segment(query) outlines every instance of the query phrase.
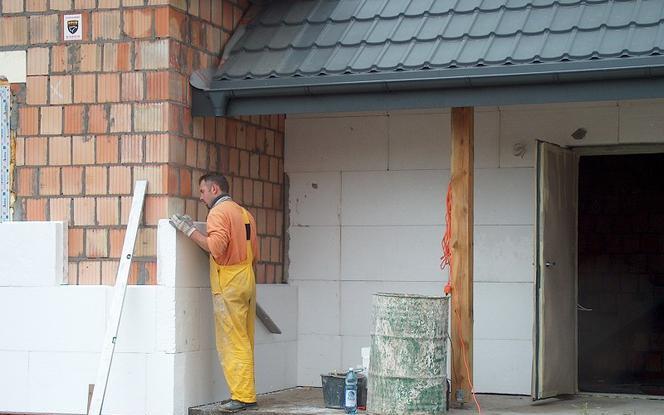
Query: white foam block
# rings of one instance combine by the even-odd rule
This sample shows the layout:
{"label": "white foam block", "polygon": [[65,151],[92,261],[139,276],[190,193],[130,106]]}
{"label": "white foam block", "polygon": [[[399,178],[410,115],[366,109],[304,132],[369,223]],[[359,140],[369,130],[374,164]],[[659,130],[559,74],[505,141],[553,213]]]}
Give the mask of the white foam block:
{"label": "white foam block", "polygon": [[473,374],[475,391],[481,393],[496,393],[529,395],[531,391],[532,349],[532,342],[527,340],[475,340],[473,350]]}
{"label": "white foam block", "polygon": [[312,334],[310,335],[300,335],[298,342],[298,363],[297,384],[300,386],[321,386],[321,374],[341,369],[341,336],[318,335]]}
{"label": "white foam block", "polygon": [[437,281],[441,279],[441,272],[439,267],[441,252],[441,243],[444,233],[444,225],[431,225],[429,226],[346,226],[342,228],[342,268],[341,272],[345,279],[362,280],[390,280]]}
{"label": "white foam block", "polygon": [[156,350],[162,352],[175,353],[176,337],[177,336],[176,329],[176,289],[172,287],[158,286],[156,289],[156,314],[158,318],[156,318],[156,331],[155,335],[156,343]]}
{"label": "white foam block", "polygon": [[[161,219],[158,225],[157,245],[158,269],[158,284],[170,287],[209,287],[209,255],[202,250],[191,240],[171,226],[167,219]],[[205,223],[195,223],[201,231],[205,232]]]}
{"label": "white foam block", "polygon": [[500,150],[500,143],[499,139],[500,133],[500,113],[496,110],[475,110],[474,138],[474,168],[495,168],[499,167]]}
{"label": "white foam block", "polygon": [[[138,352],[149,353],[156,350],[156,322],[158,318],[167,318],[167,316],[156,314],[156,287],[152,286],[128,286],[127,290],[117,338],[116,351],[121,352]],[[109,308],[113,292],[109,289],[107,297]]]}
{"label": "white foam block", "polygon": [[215,322],[213,312],[213,306],[212,295],[209,289],[202,289],[204,288],[198,290],[199,314],[198,326],[199,344],[199,350],[215,350],[215,335]]}
{"label": "white foam block", "polygon": [[528,340],[532,338],[534,311],[533,294],[534,288],[532,283],[474,283],[474,339]]}
{"label": "white foam block", "polygon": [[388,149],[387,134],[387,116],[374,116],[302,118],[286,117],[285,166],[285,172],[345,171],[352,170],[385,170],[387,166]]}
{"label": "white foam block", "polygon": [[175,300],[175,329],[176,333],[175,346],[175,353],[182,352],[197,351],[201,348],[199,331],[201,315],[201,310],[199,300],[199,294],[200,290],[197,288],[180,288],[176,291]]}
{"label": "white foam block", "polygon": [[15,51],[0,51],[0,75],[4,76],[8,79],[9,83],[25,83],[27,76],[27,52],[24,50],[19,50]]}
{"label": "white foam block", "polygon": [[0,228],[0,286],[53,286],[66,280],[67,254],[66,238],[67,228],[65,222],[1,222]]}
{"label": "white foam block", "polygon": [[228,399],[229,395],[216,352],[212,350],[205,350],[196,352],[178,353],[175,358],[175,388],[174,415],[186,415],[189,407],[220,401],[224,399]]}
{"label": "white foam block", "polygon": [[370,336],[342,336],[342,361],[341,366],[342,368],[357,367],[361,366],[362,360],[361,349],[364,347],[370,347],[371,343]]}
{"label": "white foam block", "polygon": [[256,344],[284,342],[292,342],[297,340],[298,291],[298,287],[290,284],[257,284],[257,301],[280,329],[283,334],[270,334],[258,320],[256,326]]}
{"label": "white foam block", "polygon": [[59,286],[55,287],[10,287],[0,288],[0,326],[4,332],[0,339],[0,350],[41,351],[96,352],[100,350],[106,321],[105,302],[107,287],[97,286]]}
{"label": "white foam block", "polygon": [[534,225],[534,209],[535,200],[533,196],[535,175],[533,168],[501,168],[499,169],[476,169],[475,176],[474,197],[475,201],[474,222],[477,225]]}
{"label": "white foam block", "polygon": [[174,383],[175,354],[169,353],[152,353],[147,356],[147,372],[146,379],[147,383],[146,396],[146,415],[152,415],[173,414],[175,394]]}
{"label": "white foam block", "polygon": [[3,373],[0,377],[0,406],[0,410],[17,412],[23,410],[28,407],[29,400],[28,393],[28,383],[29,353],[26,351],[0,351],[0,367]]}
{"label": "white foam block", "polygon": [[297,286],[299,299],[298,304],[299,311],[297,320],[298,322],[298,334],[314,334],[339,335],[339,309],[340,305],[339,300],[339,281],[309,281],[301,280],[293,283]]}
{"label": "white foam block", "polygon": [[255,376],[257,393],[262,393],[272,391],[281,390],[292,387],[297,386],[296,378],[297,356],[297,342],[292,342],[265,344],[256,344],[255,353]]}
{"label": "white foam block", "polygon": [[44,413],[85,413],[88,397],[88,385],[94,383],[100,353],[41,352],[30,352],[29,383],[28,387],[30,403],[28,407],[21,409],[29,412]]}
{"label": "white foam block", "polygon": [[291,226],[334,225],[340,225],[341,181],[341,172],[312,172],[310,173],[290,173],[288,193],[289,199],[290,221]]}
{"label": "white foam block", "polygon": [[389,113],[389,170],[436,169],[450,169],[450,146],[451,128],[449,111],[438,113],[419,114],[405,113]]}
{"label": "white foam block", "polygon": [[[618,144],[618,108],[616,103],[587,103],[554,105],[510,106],[501,109],[500,167],[533,167],[536,158],[535,139],[562,145],[591,145]],[[514,156],[514,146],[517,142],[527,145],[527,152],[522,156]],[[579,128],[586,128],[587,134],[583,140],[577,141],[570,135]]]}
{"label": "white foam block", "polygon": [[478,282],[532,282],[534,278],[534,226],[530,225],[521,226],[479,225],[474,227],[474,270],[473,281]]}
{"label": "white foam block", "polygon": [[288,272],[290,281],[305,279],[334,280],[339,278],[340,268],[340,240],[341,228],[337,226],[309,226],[305,227],[291,226],[288,233],[290,237],[288,254],[289,258],[289,265]]}
{"label": "white foam block", "polygon": [[146,371],[147,365],[147,355],[139,353],[115,353],[113,359],[111,370],[109,376],[107,390],[102,414],[110,414],[144,415],[146,411],[147,393]]}
{"label": "white foam block", "polygon": [[445,209],[445,197],[447,190],[449,178],[449,170],[420,170],[418,171],[350,172],[342,174],[342,225],[435,225],[444,223]]}
{"label": "white foam block", "polygon": [[664,102],[661,100],[643,100],[641,101],[633,101],[621,102],[619,107],[620,117],[620,122],[619,141],[622,143],[664,143]]}

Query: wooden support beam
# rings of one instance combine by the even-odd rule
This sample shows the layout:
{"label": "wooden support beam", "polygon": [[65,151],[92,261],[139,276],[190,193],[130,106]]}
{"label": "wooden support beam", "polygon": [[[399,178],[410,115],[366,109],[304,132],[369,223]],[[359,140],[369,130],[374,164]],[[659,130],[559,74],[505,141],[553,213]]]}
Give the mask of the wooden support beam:
{"label": "wooden support beam", "polygon": [[451,185],[452,199],[451,222],[451,252],[452,258],[450,271],[452,284],[451,303],[451,342],[452,346],[451,379],[451,405],[458,406],[470,401],[473,367],[472,347],[473,343],[473,211],[474,125],[474,109],[470,107],[452,108],[451,122],[452,132],[451,155]]}

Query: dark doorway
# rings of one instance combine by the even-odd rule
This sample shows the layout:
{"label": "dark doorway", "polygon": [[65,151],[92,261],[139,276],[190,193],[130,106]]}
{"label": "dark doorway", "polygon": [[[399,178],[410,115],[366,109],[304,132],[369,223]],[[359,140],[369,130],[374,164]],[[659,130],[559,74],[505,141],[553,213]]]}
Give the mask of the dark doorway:
{"label": "dark doorway", "polygon": [[585,156],[580,159],[579,173],[578,262],[578,303],[589,310],[578,310],[579,367],[579,391],[593,392],[664,395],[664,154],[640,154],[635,155]]}

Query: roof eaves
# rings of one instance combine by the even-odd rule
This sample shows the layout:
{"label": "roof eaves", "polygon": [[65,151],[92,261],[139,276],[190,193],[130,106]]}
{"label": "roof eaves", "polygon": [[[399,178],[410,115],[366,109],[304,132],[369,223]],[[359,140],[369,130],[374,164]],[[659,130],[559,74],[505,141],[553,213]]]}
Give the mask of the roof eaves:
{"label": "roof eaves", "polygon": [[650,56],[644,57],[623,58],[553,63],[546,63],[458,68],[350,74],[302,77],[253,79],[237,80],[211,81],[209,90],[230,91],[266,90],[295,87],[307,87],[353,85],[380,83],[399,83],[403,82],[453,80],[464,79],[470,81],[491,78],[508,78],[528,76],[557,75],[563,77],[576,77],[582,74],[599,79],[604,79],[608,72],[614,73],[626,71],[635,71],[645,74],[664,67],[664,56]]}
{"label": "roof eaves", "polygon": [[215,81],[208,72],[208,77],[192,76],[191,83],[193,90],[193,115],[226,115],[230,101],[242,98],[273,97],[322,97],[327,95],[350,94],[370,94],[424,90],[469,89],[512,85],[522,87],[530,85],[545,85],[579,82],[608,81],[628,79],[643,79],[664,77],[664,55],[623,59],[612,59],[554,63],[548,63],[431,70],[336,75],[326,76]]}

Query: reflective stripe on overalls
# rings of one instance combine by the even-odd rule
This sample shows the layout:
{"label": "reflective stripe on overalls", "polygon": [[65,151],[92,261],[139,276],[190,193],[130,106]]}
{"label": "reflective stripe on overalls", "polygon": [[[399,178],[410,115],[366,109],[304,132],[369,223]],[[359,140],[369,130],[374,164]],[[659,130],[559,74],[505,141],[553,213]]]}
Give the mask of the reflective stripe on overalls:
{"label": "reflective stripe on overalls", "polygon": [[210,275],[213,298],[215,321],[216,345],[219,357],[232,399],[248,403],[256,402],[254,371],[254,327],[256,308],[255,276],[253,269],[253,255],[249,217],[246,210],[242,209],[245,227],[247,234],[246,240],[247,256],[246,260],[238,264],[223,266],[218,265],[210,254]]}

